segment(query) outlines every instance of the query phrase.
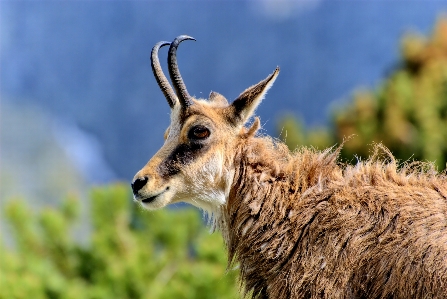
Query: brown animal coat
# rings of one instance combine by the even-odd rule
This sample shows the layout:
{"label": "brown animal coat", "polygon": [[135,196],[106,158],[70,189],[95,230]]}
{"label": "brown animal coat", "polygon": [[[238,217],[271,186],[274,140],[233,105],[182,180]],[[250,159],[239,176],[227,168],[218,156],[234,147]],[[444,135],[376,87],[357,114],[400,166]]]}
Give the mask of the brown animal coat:
{"label": "brown animal coat", "polygon": [[447,181],[445,176],[438,174],[425,164],[407,165],[399,169],[392,157],[387,163],[377,159],[380,146],[376,146],[376,153],[372,159],[353,166],[343,167],[337,164],[338,150],[318,152],[304,148],[293,154],[289,153],[284,144],[275,142],[268,138],[248,137],[238,148],[235,162],[237,170],[227,206],[223,207],[221,228],[227,238],[230,261],[236,261],[240,263],[242,281],[246,291],[253,290],[252,297],[267,298],[447,298]]}

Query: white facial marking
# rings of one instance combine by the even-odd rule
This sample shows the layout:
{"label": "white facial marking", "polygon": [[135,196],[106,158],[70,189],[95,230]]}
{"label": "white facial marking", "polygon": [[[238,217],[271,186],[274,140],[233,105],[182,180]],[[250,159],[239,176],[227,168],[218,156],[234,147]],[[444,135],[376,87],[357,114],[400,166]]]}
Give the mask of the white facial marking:
{"label": "white facial marking", "polygon": [[223,156],[219,151],[212,154],[211,158],[206,160],[200,169],[198,169],[193,173],[186,174],[186,183],[188,186],[188,194],[183,200],[196,206],[210,213],[212,213],[216,211],[218,207],[226,203],[227,193],[231,185],[228,181],[229,179],[225,174],[223,170]]}

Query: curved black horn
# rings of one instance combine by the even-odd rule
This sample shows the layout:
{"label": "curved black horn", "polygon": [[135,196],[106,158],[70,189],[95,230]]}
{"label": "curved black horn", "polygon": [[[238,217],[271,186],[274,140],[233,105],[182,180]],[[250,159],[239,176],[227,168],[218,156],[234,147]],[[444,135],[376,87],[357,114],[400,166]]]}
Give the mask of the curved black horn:
{"label": "curved black horn", "polygon": [[177,101],[177,97],[174,92],[168,80],[164,74],[160,65],[158,54],[159,49],[164,46],[171,44],[165,41],[161,41],[156,44],[153,48],[151,52],[151,65],[153,73],[157,82],[167,101],[172,109]]}
{"label": "curved black horn", "polygon": [[179,100],[181,105],[185,108],[191,105],[192,101],[181,76],[178,67],[177,63],[176,54],[177,48],[180,43],[185,40],[195,40],[194,38],[186,35],[181,35],[174,39],[170,46],[168,56],[168,68],[170,77]]}

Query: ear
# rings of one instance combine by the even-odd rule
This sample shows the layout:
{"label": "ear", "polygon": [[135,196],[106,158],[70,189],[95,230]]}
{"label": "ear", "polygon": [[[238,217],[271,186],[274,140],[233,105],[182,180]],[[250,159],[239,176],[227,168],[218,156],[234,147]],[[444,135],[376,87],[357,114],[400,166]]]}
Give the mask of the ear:
{"label": "ear", "polygon": [[268,90],[270,89],[279,73],[279,67],[277,67],[274,72],[265,79],[254,85],[248,88],[238,96],[229,107],[231,110],[231,117],[234,123],[239,126],[244,124],[253,114],[255,110],[265,96]]}
{"label": "ear", "polygon": [[222,95],[216,92],[212,91],[211,92],[209,96],[209,101],[218,105],[219,106],[224,106],[222,107],[228,106],[228,102],[226,98]]}

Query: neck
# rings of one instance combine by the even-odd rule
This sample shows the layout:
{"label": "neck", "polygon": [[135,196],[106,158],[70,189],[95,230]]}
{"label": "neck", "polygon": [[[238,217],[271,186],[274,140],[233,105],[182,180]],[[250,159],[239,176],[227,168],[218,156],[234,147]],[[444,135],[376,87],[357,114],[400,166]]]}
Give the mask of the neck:
{"label": "neck", "polygon": [[288,180],[285,173],[280,170],[290,159],[289,151],[284,147],[277,151],[273,151],[276,146],[270,139],[250,138],[236,152],[234,159],[234,175],[229,192],[226,205],[222,206],[219,211],[219,216],[215,221],[222,234],[228,249],[230,263],[235,262],[240,263],[241,275],[247,290],[261,291],[265,286],[265,279],[268,275],[263,272],[272,267],[271,261],[282,250],[277,239],[273,240],[274,244],[270,244],[272,237],[270,230],[275,218],[280,220],[278,212],[284,215],[286,207],[282,205],[285,194],[281,191]]}
{"label": "neck", "polygon": [[264,293],[268,281],[273,279],[279,283],[288,279],[278,279],[278,275],[283,275],[287,272],[285,268],[291,265],[287,262],[294,253],[301,237],[305,231],[307,226],[290,229],[291,220],[298,217],[304,222],[311,221],[313,216],[302,214],[304,210],[302,205],[314,205],[313,198],[319,198],[314,194],[321,193],[327,181],[321,178],[331,178],[330,174],[322,172],[331,171],[337,167],[335,162],[338,152],[329,151],[321,153],[304,149],[293,156],[283,144],[276,144],[271,141],[260,138],[254,138],[245,143],[237,153],[234,160],[235,172],[226,205],[221,208],[218,226],[221,230],[228,249],[230,262],[239,262],[241,271],[241,276],[247,291],[252,290],[256,293]]}

